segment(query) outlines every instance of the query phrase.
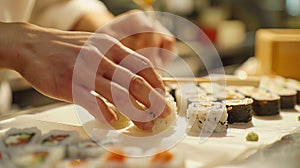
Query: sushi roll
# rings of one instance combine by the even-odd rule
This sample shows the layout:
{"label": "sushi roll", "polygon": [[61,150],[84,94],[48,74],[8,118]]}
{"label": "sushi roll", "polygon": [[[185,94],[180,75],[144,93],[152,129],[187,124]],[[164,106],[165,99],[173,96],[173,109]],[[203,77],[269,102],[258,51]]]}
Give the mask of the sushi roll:
{"label": "sushi roll", "polygon": [[189,105],[194,102],[202,102],[204,101],[213,102],[217,101],[217,98],[213,97],[215,96],[209,95],[204,95],[200,96],[190,97],[188,99],[188,105]]}
{"label": "sushi roll", "polygon": [[216,83],[202,83],[201,82],[200,87],[203,88],[208,95],[212,95],[214,97],[219,101],[226,100],[237,99],[241,99],[245,98],[245,96],[237,92],[233,89],[235,87],[224,86],[226,85],[220,85]]}
{"label": "sushi roll", "polygon": [[202,89],[209,95],[213,95],[215,93],[220,91],[224,92],[226,91],[226,87],[224,85],[220,85],[217,83],[203,82],[205,83],[201,83],[200,82],[199,87]]}
{"label": "sushi roll", "polygon": [[252,95],[252,97],[254,101],[252,106],[254,114],[254,115],[263,116],[276,115],[280,113],[280,97],[277,95],[263,91],[261,91]]}
{"label": "sushi roll", "polygon": [[113,128],[119,130],[117,129],[122,129],[128,127],[130,124],[130,119],[122,113],[112,104],[106,101],[106,103],[110,109],[114,111],[115,115],[115,116],[117,120],[111,124],[111,128],[112,126]]}
{"label": "sushi roll", "polygon": [[145,165],[142,167],[151,168],[185,168],[185,161],[183,156],[178,153],[167,151],[163,151],[165,152],[158,153],[151,157],[147,159],[147,162],[143,164]]}
{"label": "sushi roll", "polygon": [[16,166],[14,167],[43,168],[53,168],[57,162],[63,159],[64,153],[64,148],[62,147],[47,147],[39,145],[35,145],[31,144],[21,148],[13,148],[15,149],[9,151],[9,155],[11,162]]}
{"label": "sushi roll", "polygon": [[281,76],[275,75],[268,75],[266,76],[261,76],[260,79],[261,79],[260,82],[260,86],[264,84],[264,83],[283,84],[286,80],[287,79]]}
{"label": "sushi roll", "polygon": [[285,88],[279,88],[271,91],[270,89],[271,93],[272,92],[279,95],[280,97],[280,105],[281,109],[290,109],[295,107],[297,100],[297,92],[294,90],[289,89]]}
{"label": "sushi roll", "polygon": [[12,164],[7,155],[4,151],[0,151],[0,168],[13,168],[16,167]]}
{"label": "sushi roll", "polygon": [[38,137],[41,135],[41,131],[35,127],[31,127],[33,128],[27,128],[21,129],[13,128],[7,131],[2,139],[2,143],[3,147],[7,149],[13,147],[18,147],[34,143],[36,142]]}
{"label": "sushi roll", "polygon": [[98,160],[94,159],[66,159],[68,160],[63,160],[58,163],[57,163],[55,168],[99,168],[101,163]]}
{"label": "sushi roll", "polygon": [[217,92],[213,94],[215,95],[213,95],[218,101],[229,100],[237,100],[244,99],[245,97],[245,96],[239,93],[232,90],[228,90],[225,92]]}
{"label": "sushi roll", "polygon": [[252,97],[252,95],[256,94],[262,91],[261,90],[261,89],[251,86],[238,86],[240,87],[236,87],[236,91],[244,95],[245,97],[250,98]]}
{"label": "sushi roll", "polygon": [[194,132],[202,132],[200,131],[209,132],[225,132],[228,126],[227,121],[227,117],[228,117],[226,109],[225,104],[220,102],[194,102],[189,105],[187,112],[187,119],[189,126],[189,131]]}
{"label": "sushi roll", "polygon": [[249,98],[244,98],[246,99],[236,100],[225,100],[224,102],[226,105],[228,116],[228,120],[227,118],[228,123],[243,122],[248,122],[252,120],[253,112],[252,106],[253,102],[253,99]]}
{"label": "sushi roll", "polygon": [[[154,133],[158,133],[163,131],[167,129],[172,126],[175,122],[177,118],[177,108],[176,103],[171,95],[167,94],[165,97],[166,101],[171,109],[171,113],[167,116],[165,117],[161,117],[159,116],[154,119],[153,122],[152,132]],[[139,103],[140,107],[145,110],[146,110],[146,107],[142,104]]]}
{"label": "sushi roll", "polygon": [[183,84],[177,89],[175,94],[177,105],[178,108],[180,113],[186,114],[186,112],[188,105],[188,99],[191,97],[199,97],[207,94],[206,93],[203,89],[202,89],[195,85],[191,83],[189,84]]}
{"label": "sushi roll", "polygon": [[175,102],[177,101],[176,98],[176,90],[178,89],[178,85],[176,84],[167,84],[166,87],[167,91],[166,89],[167,93],[168,93],[173,97]]}
{"label": "sushi roll", "polygon": [[166,97],[167,102],[170,107],[171,107],[172,111],[167,117],[161,118],[163,117],[158,117],[155,119],[153,120],[154,124],[152,128],[152,132],[157,133],[161,132],[167,129],[172,126],[175,122],[177,118],[177,109],[176,102],[174,102],[173,98],[168,98]]}
{"label": "sushi roll", "polygon": [[124,151],[121,149],[111,149],[99,158],[99,168],[132,168],[130,167],[140,168],[145,167],[139,162],[140,160],[136,158],[134,158],[128,157],[128,156],[125,151]]}
{"label": "sushi roll", "polygon": [[99,157],[104,153],[104,149],[100,147],[97,143],[91,140],[83,140],[85,141],[80,141],[74,144],[68,146],[67,150],[67,154],[69,158],[81,158],[79,159],[94,158]]}
{"label": "sushi roll", "polygon": [[[260,87],[268,91],[278,95],[279,97],[280,95],[280,107],[283,109],[290,109],[295,107],[297,99],[297,92],[294,90],[286,88],[284,85],[283,79],[279,81],[281,81],[282,82],[270,81],[266,80],[263,82],[261,82],[261,86]],[[278,79],[278,78],[279,77],[275,78]],[[279,79],[281,79],[280,77]]]}
{"label": "sushi roll", "polygon": [[300,104],[300,82],[298,81],[293,80],[289,80],[286,84],[286,86],[287,88],[295,90],[297,92],[296,96],[297,94],[297,98],[295,99],[297,99],[296,103],[299,104]]}
{"label": "sushi roll", "polygon": [[69,144],[77,141],[79,137],[79,135],[74,131],[69,131],[55,130],[51,130],[50,132],[42,136],[39,142],[41,145],[50,146],[60,146]]}

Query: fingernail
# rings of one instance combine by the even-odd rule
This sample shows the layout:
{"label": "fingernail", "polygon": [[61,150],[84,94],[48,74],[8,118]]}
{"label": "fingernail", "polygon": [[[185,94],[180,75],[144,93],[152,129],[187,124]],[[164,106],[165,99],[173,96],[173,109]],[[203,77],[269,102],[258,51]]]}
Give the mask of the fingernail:
{"label": "fingernail", "polygon": [[137,90],[142,89],[145,84],[144,83],[142,79],[138,78],[134,78],[132,82],[133,82],[133,86],[135,90]]}

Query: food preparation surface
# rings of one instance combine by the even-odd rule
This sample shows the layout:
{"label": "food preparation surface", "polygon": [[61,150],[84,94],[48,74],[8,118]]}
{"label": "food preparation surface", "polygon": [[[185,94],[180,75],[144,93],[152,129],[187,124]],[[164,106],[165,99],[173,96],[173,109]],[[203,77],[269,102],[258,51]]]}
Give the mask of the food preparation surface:
{"label": "food preparation surface", "polygon": [[[274,116],[268,116],[262,117],[254,116],[251,122],[247,123],[243,123],[229,124],[229,127],[226,133],[214,133],[207,139],[204,138],[200,139],[198,135],[188,135],[172,149],[186,156],[186,167],[192,168],[195,167],[213,167],[225,164],[233,161],[242,160],[259,149],[280,139],[282,136],[292,132],[300,126],[300,121],[298,121],[298,117],[300,114],[295,110],[291,110],[287,111],[281,111],[280,115]],[[12,127],[21,128],[37,126],[44,134],[54,129],[63,130],[76,130],[82,138],[89,138],[83,127],[78,119],[74,105],[66,105],[64,106],[46,111],[37,114],[23,115],[8,119],[1,120],[0,125],[0,134],[2,134]],[[259,136],[259,141],[253,142],[246,141],[245,136],[252,131],[256,132]]]}

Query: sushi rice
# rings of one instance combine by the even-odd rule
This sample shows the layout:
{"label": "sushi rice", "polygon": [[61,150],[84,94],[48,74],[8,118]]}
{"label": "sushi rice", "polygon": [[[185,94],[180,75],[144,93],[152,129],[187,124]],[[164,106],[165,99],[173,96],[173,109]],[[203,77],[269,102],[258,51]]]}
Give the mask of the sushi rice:
{"label": "sushi rice", "polygon": [[194,132],[202,132],[200,131],[209,132],[224,132],[226,131],[228,126],[227,121],[227,117],[228,117],[226,109],[225,104],[220,102],[208,102],[204,101],[202,102],[195,102],[190,104],[187,111],[187,119],[189,126],[189,131]]}

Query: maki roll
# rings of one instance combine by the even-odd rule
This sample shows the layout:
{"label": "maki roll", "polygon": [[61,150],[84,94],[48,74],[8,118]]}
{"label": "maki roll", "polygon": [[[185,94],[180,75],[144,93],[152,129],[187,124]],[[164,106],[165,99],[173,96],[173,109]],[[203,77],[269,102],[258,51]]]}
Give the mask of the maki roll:
{"label": "maki roll", "polygon": [[[171,95],[167,94],[165,97],[166,101],[168,105],[171,109],[171,113],[168,116],[164,117],[159,116],[155,116],[155,114],[150,111],[149,114],[149,115],[153,115],[153,117],[157,117],[153,120],[153,124],[152,131],[154,133],[158,133],[163,131],[167,129],[172,126],[175,122],[177,117],[177,108],[176,103]],[[143,104],[139,104],[142,109],[147,110],[145,106]]]}
{"label": "maki roll", "polygon": [[16,167],[12,164],[7,155],[4,151],[0,151],[0,167],[3,168],[1,167],[6,168],[13,168]]}
{"label": "maki roll", "polygon": [[290,109],[295,107],[297,99],[297,92],[294,90],[289,89],[285,88],[279,88],[275,90],[272,90],[272,92],[278,94],[280,97],[280,107],[283,109]]}
{"label": "maki roll", "polygon": [[239,93],[234,90],[234,87],[224,86],[226,85],[220,85],[216,83],[202,83],[201,82],[200,87],[203,88],[208,95],[212,95],[214,97],[219,101],[226,100],[237,99],[241,99],[245,98],[245,96]]}
{"label": "maki roll", "polygon": [[249,98],[244,98],[246,99],[236,100],[225,100],[224,102],[226,105],[228,116],[228,120],[227,118],[228,123],[243,122],[248,122],[252,120],[253,112],[252,106],[253,102],[253,99]]}
{"label": "maki roll", "polygon": [[232,90],[227,90],[229,91],[221,92],[217,92],[213,94],[215,95],[213,95],[218,101],[229,100],[237,100],[244,99],[245,97],[245,96]]}
{"label": "maki roll", "polygon": [[296,96],[297,94],[296,98],[297,96],[296,100],[297,99],[296,103],[299,104],[300,104],[300,82],[298,81],[293,80],[289,80],[286,84],[286,86],[287,88],[295,90],[297,92]]}
{"label": "maki roll", "polygon": [[41,137],[40,144],[47,146],[55,146],[66,145],[74,142],[77,141],[78,137],[79,137],[77,133],[78,132],[73,131],[69,131],[55,130],[51,130],[50,132],[46,134]]}
{"label": "maki roll", "polygon": [[140,168],[138,167],[143,167],[145,166],[141,166],[141,164],[138,159],[129,157],[127,156],[126,152],[121,149],[111,149],[99,158],[99,167],[102,168],[129,168],[133,167]]}
{"label": "maki roll", "polygon": [[154,124],[152,128],[152,132],[157,133],[165,130],[172,126],[175,122],[177,118],[177,110],[176,101],[175,103],[173,97],[168,98],[167,96],[166,98],[167,102],[169,106],[170,108],[171,106],[172,111],[167,117],[161,118],[163,117],[158,117],[154,119]]}
{"label": "maki roll", "polygon": [[247,97],[249,97],[253,99],[253,102],[252,107],[254,115],[259,115],[263,116],[268,115],[275,115],[279,114],[280,110],[280,98],[278,95],[268,92],[267,91],[260,88],[256,88],[251,86],[245,86],[243,87],[239,87],[238,91],[243,94]]}
{"label": "maki roll", "polygon": [[69,159],[67,160],[63,160],[59,162],[56,166],[56,168],[99,168],[101,163],[98,160],[94,159]]}
{"label": "maki roll", "polygon": [[176,91],[178,88],[177,84],[167,84],[166,87],[168,93],[173,97],[175,102],[177,101],[176,98]]}
{"label": "maki roll", "polygon": [[193,84],[182,84],[180,88],[176,90],[175,96],[177,101],[178,108],[180,113],[186,114],[186,112],[188,105],[188,99],[191,97],[199,97],[207,94],[206,93],[203,89],[201,89],[197,86]]}
{"label": "maki roll", "polygon": [[227,121],[227,113],[226,108],[224,103],[218,102],[194,102],[189,105],[187,112],[187,119],[189,126],[189,130],[192,132],[198,132],[200,133],[201,131],[208,132],[225,132],[228,126]]}
{"label": "maki roll", "polygon": [[83,141],[80,141],[74,144],[68,146],[67,150],[67,154],[69,158],[81,158],[79,159],[94,158],[99,157],[104,153],[104,149],[100,147],[97,143],[91,140],[87,140]]}
{"label": "maki roll", "polygon": [[164,152],[158,153],[148,159],[148,160],[144,166],[144,167],[149,168],[185,168],[185,166],[184,157],[181,155],[180,154],[168,151],[166,151]]}
{"label": "maki roll", "polygon": [[191,103],[196,102],[202,102],[204,101],[209,102],[213,102],[217,101],[217,98],[213,97],[215,96],[209,95],[203,95],[201,96],[189,97],[188,100],[188,107]]}
{"label": "maki roll", "polygon": [[62,147],[47,147],[39,145],[35,145],[31,144],[22,148],[16,148],[12,150],[9,151],[9,155],[11,162],[16,166],[14,167],[43,168],[53,168],[58,161],[62,159],[63,159],[64,153],[64,148]]}
{"label": "maki roll", "polygon": [[35,143],[37,139],[41,133],[41,131],[35,127],[31,127],[33,128],[27,128],[21,129],[13,128],[6,132],[3,138],[2,139],[2,144],[4,147],[5,148],[17,147],[27,145],[33,143]]}
{"label": "maki roll", "polygon": [[130,119],[122,113],[112,104],[107,101],[105,101],[107,105],[110,109],[114,111],[116,119],[118,119],[115,122],[111,123],[111,125],[113,128],[118,130],[119,129],[125,128],[126,127],[130,125]]}
{"label": "maki roll", "polygon": [[208,95],[212,95],[217,92],[224,92],[226,91],[226,87],[224,85],[220,85],[217,83],[204,82],[199,84],[200,88],[202,88]]}
{"label": "maki roll", "polygon": [[282,79],[278,77],[277,76],[274,80],[275,81],[265,80],[262,82],[260,87],[279,96],[280,96],[280,107],[283,109],[287,109],[294,108],[295,104],[296,106],[297,93],[295,90],[289,89],[284,86],[284,78],[279,82],[275,80],[276,79]]}
{"label": "maki roll", "polygon": [[247,98],[252,98],[252,95],[256,94],[262,91],[261,89],[251,86],[239,86],[235,88],[237,92],[241,93],[242,94]]}
{"label": "maki roll", "polygon": [[253,94],[252,97],[254,101],[252,106],[254,113],[254,115],[263,116],[275,115],[279,114],[280,110],[280,97],[274,94],[263,91],[260,91],[260,92]]}

